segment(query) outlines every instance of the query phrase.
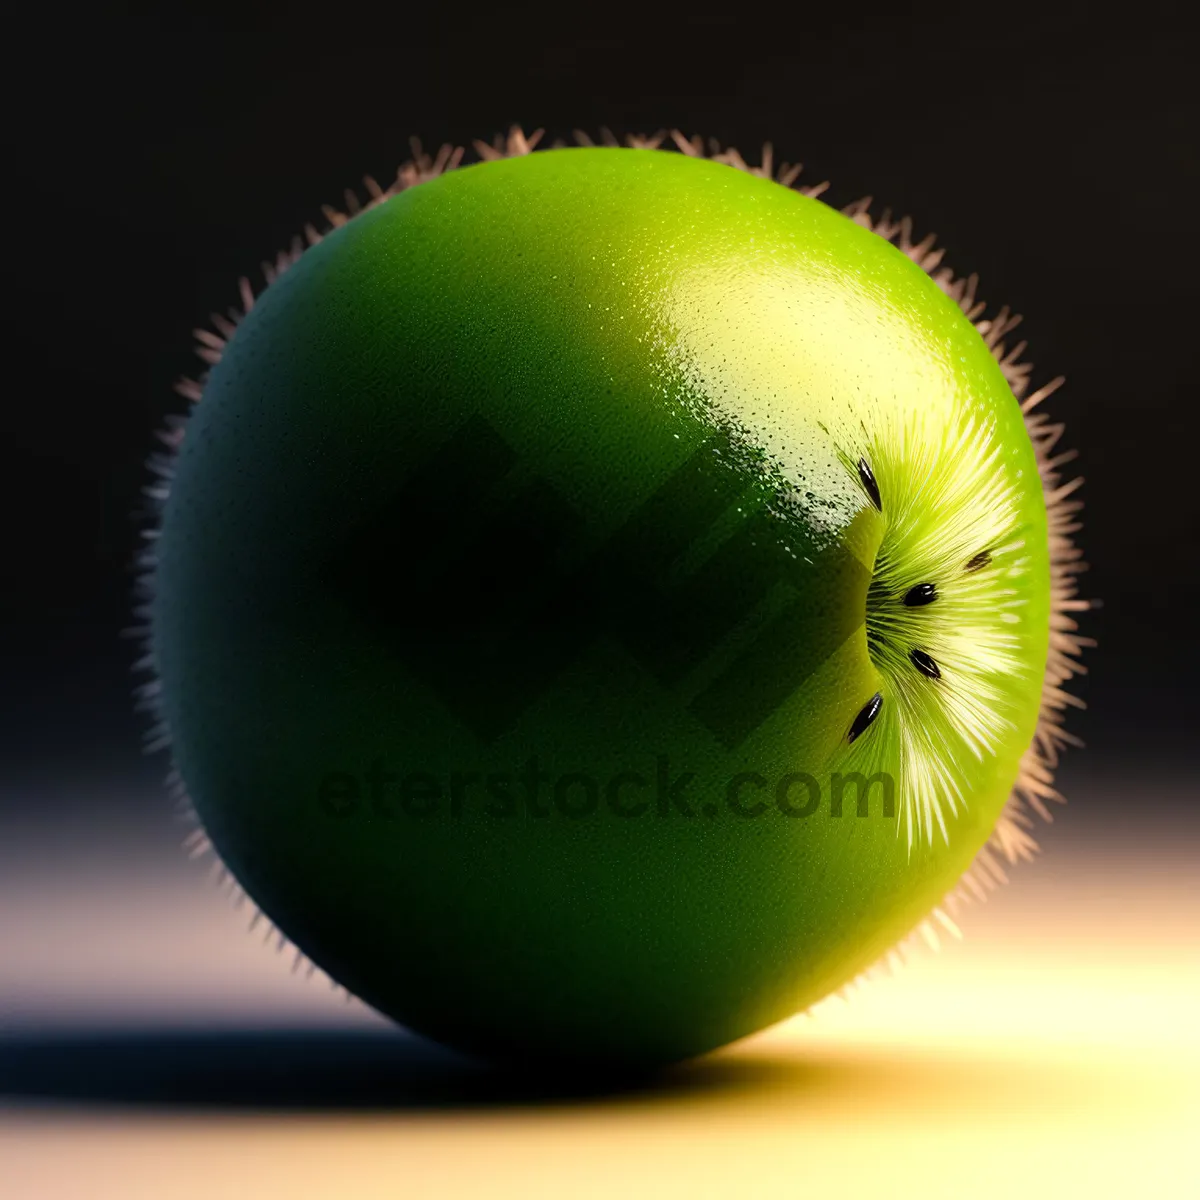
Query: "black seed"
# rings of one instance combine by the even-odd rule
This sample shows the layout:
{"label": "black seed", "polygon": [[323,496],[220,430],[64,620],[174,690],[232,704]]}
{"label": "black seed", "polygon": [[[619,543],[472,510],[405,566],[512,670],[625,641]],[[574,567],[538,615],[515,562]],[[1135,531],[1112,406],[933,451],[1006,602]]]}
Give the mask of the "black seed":
{"label": "black seed", "polygon": [[964,570],[968,572],[975,572],[991,564],[992,558],[990,551],[983,550],[971,558],[965,565]]}
{"label": "black seed", "polygon": [[910,607],[919,607],[927,605],[935,601],[938,597],[936,586],[932,583],[923,583],[910,588],[903,598],[904,605]]}
{"label": "black seed", "polygon": [[877,482],[870,468],[865,459],[859,458],[858,467],[860,479],[874,506],[877,510],[882,511],[881,496]]}
{"label": "black seed", "polygon": [[877,692],[857,715],[848,733],[847,738],[848,743],[853,743],[874,721],[882,708],[882,694]]}
{"label": "black seed", "polygon": [[924,674],[933,679],[941,679],[940,669],[934,659],[924,651],[915,648],[910,651],[910,659],[915,667]]}

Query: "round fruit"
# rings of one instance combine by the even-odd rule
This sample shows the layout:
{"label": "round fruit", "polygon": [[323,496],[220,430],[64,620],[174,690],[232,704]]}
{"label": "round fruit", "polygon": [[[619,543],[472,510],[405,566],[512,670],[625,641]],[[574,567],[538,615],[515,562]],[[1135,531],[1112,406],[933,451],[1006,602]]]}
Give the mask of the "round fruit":
{"label": "round fruit", "polygon": [[[206,337],[212,360],[167,487],[152,576],[151,653],[176,765],[207,836],[242,887],[297,948],[358,996],[418,1032],[478,1054],[653,1064],[698,1054],[782,1019],[850,980],[928,916],[993,839],[1024,763],[1036,803],[1061,734],[1037,723],[1045,695],[1062,681],[1064,617],[1051,644],[1051,587],[1064,521],[1049,529],[1040,460],[1013,387],[962,295],[869,226],[801,192],[723,162],[650,148],[579,148],[497,157],[395,190],[294,255],[239,322]],[[1020,814],[1009,808],[999,848],[1022,850]]]}

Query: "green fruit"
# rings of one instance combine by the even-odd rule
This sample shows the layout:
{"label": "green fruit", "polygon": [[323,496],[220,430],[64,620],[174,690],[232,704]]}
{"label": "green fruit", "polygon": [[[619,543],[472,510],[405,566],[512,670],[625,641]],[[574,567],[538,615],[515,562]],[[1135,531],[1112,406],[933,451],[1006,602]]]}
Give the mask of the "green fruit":
{"label": "green fruit", "polygon": [[885,238],[807,195],[720,162],[652,149],[576,148],[503,158],[440,174],[368,208],[287,264],[220,348],[175,462],[157,543],[149,633],[174,760],[207,835],[242,887],[297,948],[358,996],[416,1031],[480,1055],[652,1063],[693,1056],[781,1020],[849,981],[928,916],[992,839],[1036,733],[1050,655],[1052,551],[1038,454],[1004,370],[952,294]]}

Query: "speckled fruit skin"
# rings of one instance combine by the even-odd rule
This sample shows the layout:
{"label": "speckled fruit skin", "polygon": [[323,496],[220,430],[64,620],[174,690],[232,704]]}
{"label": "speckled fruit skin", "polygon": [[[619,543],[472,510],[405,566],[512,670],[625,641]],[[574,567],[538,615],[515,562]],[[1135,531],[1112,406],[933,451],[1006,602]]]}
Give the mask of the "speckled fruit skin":
{"label": "speckled fruit skin", "polygon": [[[187,428],[162,523],[151,631],[175,760],[214,846],[256,903],[306,955],[370,1004],[424,1035],[480,1055],[645,1064],[691,1057],[783,1019],[854,977],[921,920],[962,874],[991,832],[1034,730],[1048,637],[1046,520],[1033,451],[1003,374],[959,308],[895,248],[818,201],[718,163],[650,150],[564,149],[463,168],[395,196],[326,237],[265,292],[233,336]],[[875,798],[867,816],[830,817],[830,775],[866,763],[874,731],[848,745],[847,729],[870,696],[889,687],[869,655],[863,617],[875,556],[888,522],[888,483],[906,463],[872,463],[885,496],[879,513],[838,446],[838,430],[914,411],[977,413],[999,448],[996,468],[1012,487],[1028,561],[1013,633],[1029,670],[998,681],[1011,730],[993,752],[961,763],[969,801],[948,818],[948,835],[908,842]],[[775,782],[790,772],[808,772],[823,786],[816,813],[789,817],[775,803]],[[726,785],[745,772],[769,782],[737,793],[758,815],[739,815]],[[533,758],[542,777],[535,802],[519,777]],[[673,801],[659,774],[685,779]]]}

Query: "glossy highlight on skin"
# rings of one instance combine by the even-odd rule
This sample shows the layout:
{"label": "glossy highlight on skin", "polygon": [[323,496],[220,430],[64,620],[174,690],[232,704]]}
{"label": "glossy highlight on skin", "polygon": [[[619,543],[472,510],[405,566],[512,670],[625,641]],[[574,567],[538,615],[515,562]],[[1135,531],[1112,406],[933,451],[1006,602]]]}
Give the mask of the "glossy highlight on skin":
{"label": "glossy highlight on skin", "polygon": [[[1038,452],[1002,367],[954,298],[884,238],[809,196],[701,156],[608,147],[554,150],[484,162],[431,177],[339,225],[278,276],[223,344],[174,461],[155,553],[150,643],[175,765],[208,840],[255,903],[302,953],[357,995],[419,1032],[481,1055],[655,1064],[695,1055],[780,1020],[854,978],[930,914],[993,839],[1039,728],[1050,646],[1052,546]],[[865,816],[833,816],[834,779],[854,773],[895,779],[895,812],[870,792]],[[818,783],[820,810],[801,819],[786,787],[752,819],[729,802],[803,774]],[[595,797],[646,796],[642,815],[590,800]]]}

